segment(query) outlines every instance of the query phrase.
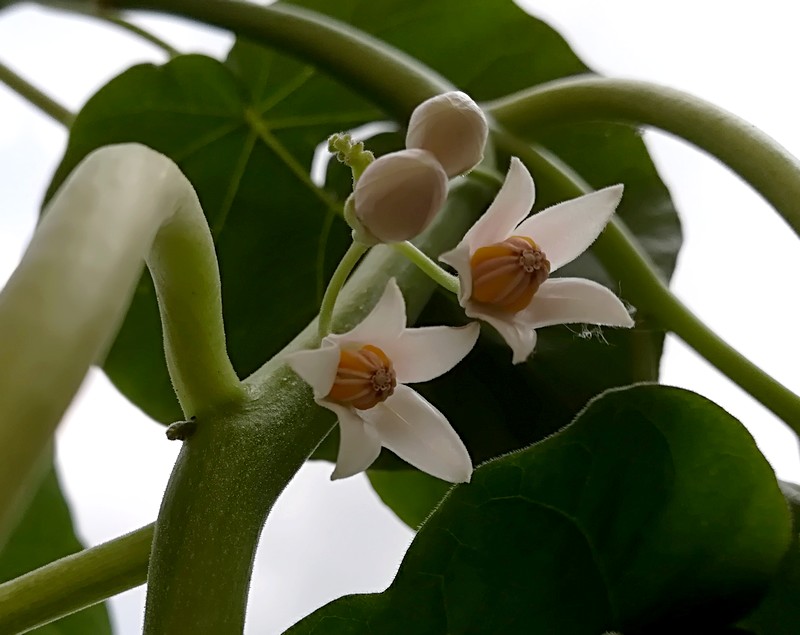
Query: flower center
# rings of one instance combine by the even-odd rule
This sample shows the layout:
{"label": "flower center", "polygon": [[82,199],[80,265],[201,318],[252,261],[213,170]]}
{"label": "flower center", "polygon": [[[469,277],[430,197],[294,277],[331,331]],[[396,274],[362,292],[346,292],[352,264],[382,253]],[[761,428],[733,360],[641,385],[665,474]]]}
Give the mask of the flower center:
{"label": "flower center", "polygon": [[360,410],[372,408],[392,395],[396,386],[396,375],[391,361],[382,349],[372,345],[366,345],[356,350],[341,350],[335,381],[327,398]]}
{"label": "flower center", "polygon": [[504,241],[478,248],[472,256],[470,262],[472,273],[472,300],[506,312],[515,313],[527,307],[540,285],[548,278],[550,271],[550,264],[544,253],[533,240],[522,236],[512,236]]}

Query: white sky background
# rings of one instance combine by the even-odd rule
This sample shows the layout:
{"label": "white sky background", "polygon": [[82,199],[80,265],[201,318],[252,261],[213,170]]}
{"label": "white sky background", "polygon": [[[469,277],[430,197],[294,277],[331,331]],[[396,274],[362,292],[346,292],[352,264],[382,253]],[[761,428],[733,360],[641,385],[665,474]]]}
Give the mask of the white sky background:
{"label": "white sky background", "polygon": [[[800,41],[796,36],[800,7],[780,0],[651,3],[638,0],[532,0],[525,6],[560,30],[589,65],[608,75],[646,79],[692,92],[737,113],[774,137],[796,155],[800,155],[800,127],[797,123],[796,60],[800,58]],[[682,214],[686,240],[673,286],[677,294],[724,338],[795,392],[800,392],[798,326],[800,322],[797,275],[800,270],[800,246],[791,231],[755,193],[711,159],[666,136],[648,133],[646,140]],[[382,589],[393,576],[412,535],[377,500],[361,477],[329,483],[330,466],[315,463],[303,469],[279,502],[268,523],[256,564],[247,633],[276,634],[314,608],[343,593]],[[99,372],[93,372],[59,433],[58,464],[83,538],[93,545],[153,521],[178,445],[166,441],[162,430],[119,396]],[[26,7],[0,13],[0,59],[74,111],[101,85],[135,62],[164,60],[162,53],[121,31],[91,21]],[[0,282],[9,275],[30,237],[43,191],[62,154],[66,138],[63,130],[0,84]],[[669,339],[661,380],[698,391],[725,407],[748,426],[781,478],[800,481],[797,441],[769,412],[753,401],[673,338]],[[231,41],[224,33],[199,30],[165,18],[139,18],[136,22],[153,30],[182,50],[223,55]],[[140,587],[112,601],[113,617],[120,635],[139,633],[144,592]]]}

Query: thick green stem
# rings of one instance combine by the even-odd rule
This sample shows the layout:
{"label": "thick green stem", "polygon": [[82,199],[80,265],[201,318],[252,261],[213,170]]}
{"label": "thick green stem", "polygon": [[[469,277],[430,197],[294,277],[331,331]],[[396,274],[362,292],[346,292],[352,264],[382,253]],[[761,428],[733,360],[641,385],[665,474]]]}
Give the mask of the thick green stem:
{"label": "thick green stem", "polygon": [[562,80],[538,86],[504,98],[488,105],[488,110],[500,124],[534,142],[541,131],[552,125],[586,121],[610,121],[655,127],[690,142],[714,156],[733,170],[769,201],[796,233],[800,236],[800,162],[778,143],[754,126],[721,108],[681,91],[645,82],[594,77],[581,77]]}
{"label": "thick green stem", "polygon": [[353,269],[363,255],[368,251],[369,247],[361,243],[354,241],[350,246],[335,270],[329,282],[321,303],[318,322],[318,333],[320,341],[331,332],[333,313],[337,297]]}
{"label": "thick green stem", "polygon": [[[237,0],[102,0],[105,9],[143,9],[176,15],[219,27],[309,61],[339,78],[354,91],[374,101],[399,120],[406,120],[417,105],[429,97],[452,89],[452,84],[414,58],[355,28],[314,12],[289,5],[262,6]],[[95,6],[97,0],[36,0],[39,4],[84,11]]]}
{"label": "thick green stem", "polygon": [[[667,285],[656,272],[655,266],[637,245],[636,240],[619,217],[615,217],[592,247],[610,274],[619,281],[626,297],[632,300],[640,311],[645,311],[666,330],[671,330],[728,377],[783,420],[800,436],[800,398],[760,369],[721,339],[671,293]],[[540,180],[546,181],[560,192],[565,199],[579,196],[592,190],[581,179],[530,146],[503,132],[496,132],[495,137],[500,146],[519,157]]]}
{"label": "thick green stem", "polygon": [[0,62],[0,82],[4,83],[11,89],[45,114],[49,116],[57,122],[69,127],[75,116],[61,105],[22,78],[5,65]]}
{"label": "thick green stem", "polygon": [[[244,406],[206,418],[198,416],[196,432],[184,445],[169,483],[158,519],[148,580],[145,634],[182,633],[212,633],[216,635],[240,635],[243,627],[248,587],[257,540],[266,517],[278,495],[334,424],[331,412],[314,405],[310,388],[283,363],[285,353],[318,345],[318,327],[314,321],[286,349],[245,381],[252,400]],[[387,245],[372,248],[345,286],[338,300],[334,323],[337,330],[347,330],[360,321],[380,297],[389,278],[394,277],[404,291],[410,320],[414,320],[434,289],[434,284],[410,262]],[[487,187],[464,180],[452,191],[444,210],[417,242],[422,249],[436,254],[453,246],[485,206],[493,193]]]}
{"label": "thick green stem", "polygon": [[149,525],[127,535],[58,560],[8,582],[0,584],[0,633],[19,633],[38,627],[102,601],[116,594],[144,583],[146,579],[153,534],[153,525]]}
{"label": "thick green stem", "polygon": [[211,234],[192,186],[171,160],[144,146],[130,144],[97,149],[78,166],[51,201],[23,259],[0,295],[0,367],[14,370],[0,375],[0,545],[16,520],[37,480],[43,457],[57,425],[91,365],[103,359],[125,315],[145,261],[155,282],[163,326],[166,356],[173,384],[186,414],[201,414],[243,396],[243,389],[227,357],[221,309],[219,275]]}

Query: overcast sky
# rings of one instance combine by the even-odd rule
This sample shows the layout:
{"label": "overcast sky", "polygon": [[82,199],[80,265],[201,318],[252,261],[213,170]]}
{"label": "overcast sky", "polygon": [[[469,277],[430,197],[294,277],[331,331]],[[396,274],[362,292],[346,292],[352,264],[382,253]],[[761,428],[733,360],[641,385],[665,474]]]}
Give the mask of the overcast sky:
{"label": "overcast sky", "polygon": [[[559,29],[589,65],[609,75],[647,79],[687,90],[737,113],[775,137],[793,153],[800,154],[800,129],[795,120],[800,111],[795,83],[800,44],[795,32],[800,10],[788,1],[651,3],[638,0],[577,1],[541,0],[524,5]],[[665,136],[647,133],[647,141],[681,211],[686,240],[673,287],[686,303],[734,346],[796,392],[800,392],[797,273],[800,269],[800,250],[795,236],[760,198],[711,159]],[[304,468],[279,502],[268,523],[256,563],[247,632],[262,635],[277,633],[316,607],[343,593],[381,589],[393,576],[412,534],[377,500],[361,477],[329,483],[330,465],[316,464]],[[88,544],[96,544],[153,521],[178,446],[165,440],[162,430],[119,396],[99,372],[93,372],[59,433],[58,464],[82,536]],[[0,13],[0,59],[75,111],[102,83],[135,62],[164,60],[161,52],[117,30],[91,21],[25,7]],[[41,196],[64,149],[65,131],[0,85],[0,283],[10,274],[32,231]],[[732,412],[750,428],[761,448],[783,478],[800,481],[800,462],[795,437],[771,415],[671,337],[662,369],[663,382],[697,390]],[[182,50],[223,55],[232,41],[226,34],[195,29],[177,21],[160,18],[138,18],[139,23],[155,31]],[[143,589],[121,595],[111,603],[118,634],[131,635],[140,631]]]}

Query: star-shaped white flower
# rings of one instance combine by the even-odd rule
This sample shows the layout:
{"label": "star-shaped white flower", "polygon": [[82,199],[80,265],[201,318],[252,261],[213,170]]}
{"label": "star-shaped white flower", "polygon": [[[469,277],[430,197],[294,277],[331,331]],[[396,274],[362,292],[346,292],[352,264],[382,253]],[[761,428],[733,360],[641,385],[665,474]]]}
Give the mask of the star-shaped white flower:
{"label": "star-shaped white flower", "polygon": [[460,328],[440,326],[407,329],[404,298],[395,281],[391,278],[382,296],[369,315],[350,332],[325,336],[319,349],[301,351],[287,356],[287,364],[312,387],[315,401],[337,415],[340,428],[340,448],[332,479],[345,478],[369,468],[384,446],[418,469],[449,482],[468,482],[471,476],[472,463],[465,446],[442,413],[415,391],[404,384],[429,381],[447,372],[465,357],[473,347],[479,335],[479,325],[475,323]]}
{"label": "star-shaped white flower", "polygon": [[504,184],[490,207],[470,229],[455,249],[441,255],[439,259],[455,268],[460,280],[459,301],[468,316],[484,320],[496,329],[512,349],[514,364],[524,362],[536,346],[536,328],[558,324],[583,323],[631,328],[634,322],[622,302],[607,288],[590,280],[578,278],[549,279],[549,275],[581,254],[591,245],[609,221],[622,196],[623,185],[612,186],[551,207],[526,219],[534,203],[534,184],[531,176],[520,160],[514,157]]}

